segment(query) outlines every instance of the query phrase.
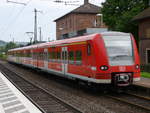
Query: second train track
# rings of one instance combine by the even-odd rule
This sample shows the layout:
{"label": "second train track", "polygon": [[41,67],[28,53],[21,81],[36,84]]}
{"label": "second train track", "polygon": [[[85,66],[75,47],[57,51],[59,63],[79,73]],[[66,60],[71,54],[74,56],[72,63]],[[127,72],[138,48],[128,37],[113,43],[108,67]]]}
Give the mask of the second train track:
{"label": "second train track", "polygon": [[128,104],[135,107],[142,109],[149,113],[150,111],[150,103],[149,105],[150,101],[150,97],[147,97],[135,94],[133,93],[126,92],[117,94],[116,93],[114,94],[110,94],[106,96],[108,97],[121,102],[127,104]]}

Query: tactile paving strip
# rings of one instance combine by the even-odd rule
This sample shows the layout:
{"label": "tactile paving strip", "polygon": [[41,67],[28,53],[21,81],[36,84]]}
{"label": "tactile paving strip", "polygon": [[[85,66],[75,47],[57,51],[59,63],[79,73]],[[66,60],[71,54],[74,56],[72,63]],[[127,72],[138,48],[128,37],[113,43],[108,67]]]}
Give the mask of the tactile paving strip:
{"label": "tactile paving strip", "polygon": [[[34,110],[30,109],[27,109],[27,108],[24,104],[24,102],[25,102],[27,106],[28,103],[30,103],[25,101],[28,101],[23,98],[23,103],[20,99],[19,97],[18,99],[19,96],[21,93],[19,92],[20,94],[19,95],[17,95],[18,93],[19,89],[18,91],[16,91],[17,89],[14,90],[14,88],[12,89],[13,88],[9,86],[13,84],[9,83],[8,85],[8,79],[6,83],[6,81],[4,75],[3,76],[1,72],[0,75],[0,110],[1,108],[0,113],[2,112],[3,113],[43,113],[40,110],[36,109],[35,108],[37,108],[33,105],[31,104],[29,105],[30,107],[28,108],[33,108]],[[33,107],[32,106],[34,106],[34,108]]]}
{"label": "tactile paving strip", "polygon": [[0,102],[3,108],[5,113],[11,113],[18,112],[23,113],[21,112],[26,113],[30,113],[18,98],[19,97],[16,97],[14,93],[12,91],[8,86],[8,85],[4,83],[4,82],[0,77]]}

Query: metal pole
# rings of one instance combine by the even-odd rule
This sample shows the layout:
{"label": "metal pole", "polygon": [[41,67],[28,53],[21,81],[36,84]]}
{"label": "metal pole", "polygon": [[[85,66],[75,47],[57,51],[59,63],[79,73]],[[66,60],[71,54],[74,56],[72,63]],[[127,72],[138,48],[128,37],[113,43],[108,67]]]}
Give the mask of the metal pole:
{"label": "metal pole", "polygon": [[42,36],[41,27],[39,27],[39,37],[40,43],[42,40]]}
{"label": "metal pole", "polygon": [[37,11],[38,10],[34,9],[35,16],[34,21],[34,43],[37,43]]}

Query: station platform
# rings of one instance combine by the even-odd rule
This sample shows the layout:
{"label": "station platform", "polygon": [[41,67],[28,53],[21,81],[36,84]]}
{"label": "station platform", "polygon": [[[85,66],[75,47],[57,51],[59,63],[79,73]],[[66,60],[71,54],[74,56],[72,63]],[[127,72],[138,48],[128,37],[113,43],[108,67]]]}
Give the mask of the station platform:
{"label": "station platform", "polygon": [[134,85],[141,86],[146,88],[150,88],[150,78],[147,78],[141,77],[141,80],[134,83]]}
{"label": "station platform", "polygon": [[36,106],[17,89],[4,75],[0,72],[0,113],[42,113]]}

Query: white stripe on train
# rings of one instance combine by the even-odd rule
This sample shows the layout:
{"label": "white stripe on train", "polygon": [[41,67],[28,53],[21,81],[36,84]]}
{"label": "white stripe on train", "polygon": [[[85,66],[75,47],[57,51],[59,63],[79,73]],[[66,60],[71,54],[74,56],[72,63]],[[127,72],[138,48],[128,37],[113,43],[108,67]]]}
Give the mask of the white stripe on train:
{"label": "white stripe on train", "polygon": [[[39,68],[50,73],[52,73],[56,75],[68,78],[72,79],[76,79],[77,78],[85,81],[97,83],[101,83],[110,84],[111,83],[111,79],[97,79],[85,77],[81,75],[74,74],[70,73],[66,73],[66,74],[65,76],[63,72],[52,69],[47,68],[49,69],[43,68]],[[140,77],[136,77],[138,78],[133,78],[133,81],[139,81],[140,79]],[[29,65],[23,64],[24,65],[29,66]],[[34,67],[35,66],[31,66],[31,64],[30,67]]]}

